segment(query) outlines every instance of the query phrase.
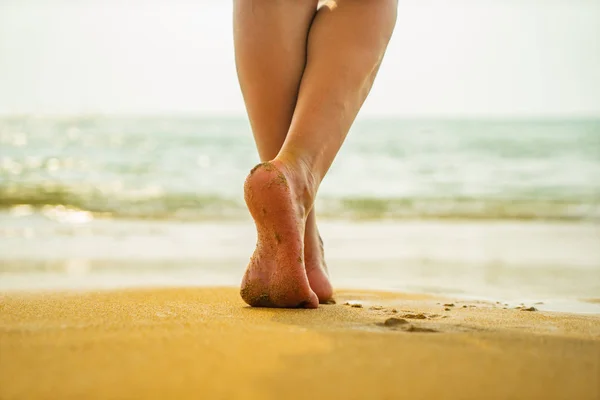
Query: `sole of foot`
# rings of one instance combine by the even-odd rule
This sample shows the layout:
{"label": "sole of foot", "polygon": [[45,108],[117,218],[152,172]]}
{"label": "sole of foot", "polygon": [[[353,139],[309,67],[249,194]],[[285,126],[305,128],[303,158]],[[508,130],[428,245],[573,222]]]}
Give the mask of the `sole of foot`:
{"label": "sole of foot", "polygon": [[310,286],[305,268],[303,243],[305,218],[305,209],[295,192],[295,178],[292,173],[286,172],[286,168],[276,161],[258,164],[250,173],[244,184],[244,197],[248,208],[255,222],[257,231],[257,244],[242,281],[240,293],[243,300],[251,306],[258,307],[317,308],[320,300]]}

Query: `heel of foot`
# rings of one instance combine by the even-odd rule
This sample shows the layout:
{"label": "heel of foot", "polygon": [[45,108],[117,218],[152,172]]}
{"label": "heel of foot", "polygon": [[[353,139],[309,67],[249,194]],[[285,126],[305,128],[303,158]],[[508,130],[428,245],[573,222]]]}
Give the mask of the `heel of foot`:
{"label": "heel of foot", "polygon": [[[300,209],[293,199],[293,194],[288,183],[288,180],[282,171],[270,162],[265,162],[257,165],[251,170],[244,183],[244,198],[249,210],[257,225],[263,225],[266,223],[275,227],[282,224],[286,225],[284,215],[293,219],[301,219]],[[277,242],[281,242],[281,234],[276,230],[274,236]]]}
{"label": "heel of foot", "polygon": [[265,162],[258,164],[253,168],[252,168],[245,182],[245,190],[254,190],[256,185],[261,186],[263,189],[270,188],[274,185],[281,186],[289,188],[286,176],[271,162]]}
{"label": "heel of foot", "polygon": [[282,171],[272,163],[268,162],[257,165],[252,169],[244,184],[244,197],[249,210],[256,224],[258,241],[255,253],[249,265],[242,283],[241,296],[249,305],[257,307],[294,307],[313,308],[318,307],[318,296],[311,290],[306,273],[303,259],[304,217],[303,207],[294,197],[294,193],[288,184],[288,180]]}

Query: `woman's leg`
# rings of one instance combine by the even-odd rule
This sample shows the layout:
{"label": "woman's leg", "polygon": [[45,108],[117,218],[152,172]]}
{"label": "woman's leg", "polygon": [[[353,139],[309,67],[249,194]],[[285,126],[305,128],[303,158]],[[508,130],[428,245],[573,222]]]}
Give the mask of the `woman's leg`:
{"label": "woman's leg", "polygon": [[271,161],[279,152],[289,129],[297,98],[301,78],[305,68],[307,39],[310,26],[316,13],[317,0],[235,0],[234,5],[234,39],[237,73],[258,151],[261,161]]}
{"label": "woman's leg", "polygon": [[[234,2],[234,35],[236,62],[239,79],[261,161],[268,161],[274,159],[280,150],[289,129],[297,98],[301,78],[305,67],[308,32],[317,10],[317,0],[261,0],[257,1],[239,0]],[[306,222],[304,245],[304,258],[310,286],[322,303],[331,299],[333,291],[327,275],[327,269],[324,259],[321,239],[317,228],[315,211],[311,210]]]}
{"label": "woman's leg", "polygon": [[317,307],[314,292],[305,290],[305,278],[297,271],[304,270],[303,243],[306,220],[311,210],[319,186],[342,144],[352,123],[369,92],[395,25],[397,0],[339,0],[330,2],[319,10],[310,28],[307,49],[307,59],[290,127],[281,150],[272,162],[260,164],[252,170],[245,183],[245,199],[257,226],[258,238],[257,248],[252,258],[242,284],[242,298],[251,305]]}

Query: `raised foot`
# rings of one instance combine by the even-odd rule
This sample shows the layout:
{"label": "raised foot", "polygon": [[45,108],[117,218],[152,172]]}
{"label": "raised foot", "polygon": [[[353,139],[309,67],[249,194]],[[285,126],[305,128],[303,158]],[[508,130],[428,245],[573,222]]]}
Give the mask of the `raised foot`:
{"label": "raised foot", "polygon": [[257,245],[243,278],[240,293],[244,301],[251,306],[261,307],[314,308],[318,307],[319,299],[310,287],[304,264],[303,244],[305,217],[305,208],[301,201],[301,197],[296,195],[296,188],[300,187],[296,177],[277,161],[259,164],[251,171],[244,184],[244,195],[247,206],[255,222],[257,230]]}
{"label": "raised foot", "polygon": [[325,262],[323,242],[316,226],[316,222],[313,214],[311,214],[306,224],[306,229],[304,243],[305,265],[306,271],[310,286],[317,296],[321,304],[327,304],[336,303],[333,299],[333,289],[329,279],[327,266]]}

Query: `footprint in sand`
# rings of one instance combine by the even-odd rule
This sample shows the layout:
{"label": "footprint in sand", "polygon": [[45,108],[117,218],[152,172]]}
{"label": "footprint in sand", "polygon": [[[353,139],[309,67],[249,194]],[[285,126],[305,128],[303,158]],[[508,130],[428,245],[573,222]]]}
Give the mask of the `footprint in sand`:
{"label": "footprint in sand", "polygon": [[363,305],[361,303],[354,301],[348,301],[343,304],[343,305],[352,307],[353,308],[363,308]]}
{"label": "footprint in sand", "polygon": [[409,319],[428,319],[428,318],[425,314],[421,313],[416,314],[412,313],[408,313],[401,316],[404,318]]}
{"label": "footprint in sand", "polygon": [[514,307],[517,309],[523,311],[538,311],[535,307],[531,306],[532,307],[521,306],[517,306],[519,307]]}
{"label": "footprint in sand", "polygon": [[[401,311],[405,314],[399,315],[400,318],[409,319],[415,319],[420,320],[442,318],[447,318],[447,316],[442,316],[438,314],[431,314],[415,312],[410,311],[406,310]],[[389,308],[379,305],[373,305],[368,308],[368,310],[373,311],[382,311],[385,313],[397,314],[398,310],[394,308]],[[354,301],[348,301],[343,304],[349,306],[353,308],[365,308],[361,303]]]}
{"label": "footprint in sand", "polygon": [[439,332],[435,329],[415,326],[405,319],[403,318],[391,317],[393,318],[389,318],[382,323],[377,323],[378,326],[382,326],[394,330],[400,330],[406,332],[421,332],[428,333]]}

